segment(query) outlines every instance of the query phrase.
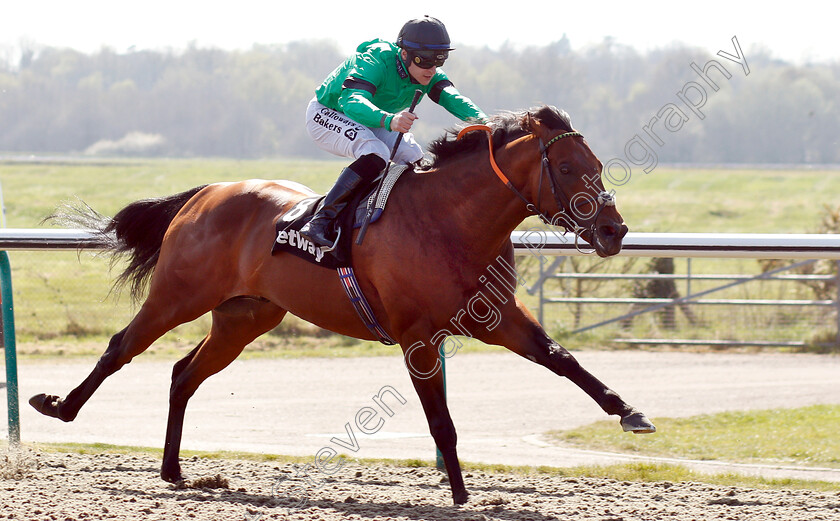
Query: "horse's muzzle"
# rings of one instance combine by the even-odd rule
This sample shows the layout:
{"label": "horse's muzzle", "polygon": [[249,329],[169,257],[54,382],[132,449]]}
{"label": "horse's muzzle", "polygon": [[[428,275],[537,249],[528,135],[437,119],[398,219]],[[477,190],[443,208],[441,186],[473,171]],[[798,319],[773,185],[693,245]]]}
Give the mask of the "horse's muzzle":
{"label": "horse's muzzle", "polygon": [[603,223],[596,223],[594,230],[594,237],[586,238],[600,257],[607,257],[615,255],[620,252],[622,245],[622,241],[628,231],[628,227],[624,223],[616,221],[608,221]]}

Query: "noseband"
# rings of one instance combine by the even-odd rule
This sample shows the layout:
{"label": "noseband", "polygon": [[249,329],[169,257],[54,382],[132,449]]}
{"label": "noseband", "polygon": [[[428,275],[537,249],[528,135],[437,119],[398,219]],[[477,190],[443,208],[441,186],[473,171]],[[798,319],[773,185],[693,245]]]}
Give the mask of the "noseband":
{"label": "noseband", "polygon": [[[458,133],[457,140],[469,132],[477,130],[485,131],[488,136],[490,162],[495,173],[509,189],[525,203],[527,209],[533,214],[538,215],[543,222],[551,226],[562,226],[566,232],[570,231],[575,234],[575,242],[577,248],[581,233],[587,229],[579,224],[575,215],[569,215],[567,211],[575,214],[575,209],[571,200],[559,187],[554,171],[547,154],[548,148],[557,141],[567,137],[582,136],[581,132],[567,132],[556,136],[543,145],[541,137],[539,139],[541,156],[541,170],[536,205],[527,199],[511,182],[501,170],[495,160],[493,151],[492,138],[492,131],[488,125],[472,125],[464,128]],[[562,211],[552,219],[539,208],[539,202],[542,191],[543,179],[546,175],[549,180],[552,194],[557,205]],[[604,208],[610,206],[615,206],[615,196],[611,193],[602,190],[597,197],[597,209],[588,221],[588,228],[594,240],[597,219]]]}

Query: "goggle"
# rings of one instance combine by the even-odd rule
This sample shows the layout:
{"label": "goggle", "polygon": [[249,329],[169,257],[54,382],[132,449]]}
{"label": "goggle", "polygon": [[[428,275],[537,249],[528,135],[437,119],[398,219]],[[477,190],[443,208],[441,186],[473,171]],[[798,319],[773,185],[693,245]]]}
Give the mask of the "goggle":
{"label": "goggle", "polygon": [[442,67],[450,52],[446,51],[412,51],[409,56],[411,62],[421,69],[430,69],[434,67]]}

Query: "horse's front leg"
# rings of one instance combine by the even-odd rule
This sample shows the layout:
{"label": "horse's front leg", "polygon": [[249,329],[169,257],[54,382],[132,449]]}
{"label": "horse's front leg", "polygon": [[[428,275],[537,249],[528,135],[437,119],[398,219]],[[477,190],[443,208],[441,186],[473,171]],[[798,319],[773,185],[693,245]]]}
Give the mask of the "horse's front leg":
{"label": "horse's front leg", "polygon": [[595,400],[607,414],[619,416],[622,430],[637,433],[653,433],[656,429],[645,415],[628,404],[614,391],[581,366],[572,354],[552,339],[517,298],[514,306],[508,306],[498,327],[481,338],[485,342],[501,345],[530,360],[546,367],[555,373],[569,379]]}
{"label": "horse's front leg", "polygon": [[413,343],[408,342],[401,344],[404,354],[407,367],[413,384],[422,404],[432,436],[443,457],[455,505],[467,503],[468,497],[456,451],[457,434],[446,403],[442,368],[437,347],[428,345],[420,341]]}

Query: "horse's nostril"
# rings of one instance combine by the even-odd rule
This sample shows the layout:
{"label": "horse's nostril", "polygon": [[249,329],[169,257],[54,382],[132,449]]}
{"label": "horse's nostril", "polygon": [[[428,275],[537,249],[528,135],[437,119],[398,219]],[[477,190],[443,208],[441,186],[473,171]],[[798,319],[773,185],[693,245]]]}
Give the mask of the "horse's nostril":
{"label": "horse's nostril", "polygon": [[625,237],[629,230],[628,226],[627,225],[622,223],[620,228],[619,237],[621,240]]}
{"label": "horse's nostril", "polygon": [[610,225],[603,225],[599,227],[599,232],[602,237],[611,237],[615,235],[616,233],[616,229],[614,226]]}
{"label": "horse's nostril", "polygon": [[599,226],[598,229],[599,234],[604,238],[614,238],[621,239],[625,236],[628,231],[628,227],[624,224],[619,224],[615,223],[613,224],[607,224]]}

